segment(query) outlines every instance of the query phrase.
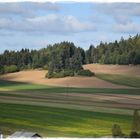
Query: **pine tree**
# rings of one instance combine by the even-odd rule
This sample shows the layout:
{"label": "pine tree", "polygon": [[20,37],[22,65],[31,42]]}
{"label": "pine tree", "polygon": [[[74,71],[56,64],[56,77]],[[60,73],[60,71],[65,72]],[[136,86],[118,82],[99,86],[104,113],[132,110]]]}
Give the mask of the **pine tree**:
{"label": "pine tree", "polygon": [[133,118],[132,125],[132,131],[137,132],[139,132],[140,130],[140,117],[138,111],[139,110],[134,110]]}

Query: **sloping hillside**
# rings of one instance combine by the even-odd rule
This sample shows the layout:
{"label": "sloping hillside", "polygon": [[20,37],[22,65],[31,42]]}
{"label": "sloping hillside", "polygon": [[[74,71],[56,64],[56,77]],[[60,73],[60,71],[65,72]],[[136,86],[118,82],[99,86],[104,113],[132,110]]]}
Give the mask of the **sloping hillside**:
{"label": "sloping hillside", "polygon": [[85,87],[102,88],[127,88],[126,86],[116,85],[106,81],[99,79],[95,77],[71,77],[59,78],[49,79],[45,78],[46,71],[44,70],[32,70],[28,71],[22,71],[14,73],[6,74],[2,76],[1,75],[1,79],[13,81],[17,81],[33,83],[42,84],[57,86],[63,86],[68,87],[66,86],[73,87]]}
{"label": "sloping hillside", "polygon": [[[116,84],[108,80],[100,78],[102,76],[96,77],[71,77],[59,78],[55,78],[49,79],[45,78],[45,74],[48,72],[45,70],[31,70],[27,71],[22,71],[14,73],[6,74],[0,77],[3,79],[13,81],[17,81],[33,83],[49,85],[56,86],[61,86],[68,87],[66,86],[73,87],[84,87],[101,88],[127,88],[127,86]],[[109,74],[113,75],[117,74],[124,75],[135,76],[139,77],[140,75],[140,66],[136,66],[120,65],[107,65],[93,64],[89,64],[87,65],[83,65],[84,69],[89,69],[97,74]]]}
{"label": "sloping hillside", "polygon": [[82,66],[85,68],[83,69],[88,69],[96,73],[107,74],[116,74],[127,75],[131,75],[140,76],[140,65],[135,66],[129,65],[110,65],[94,64],[89,64]]}

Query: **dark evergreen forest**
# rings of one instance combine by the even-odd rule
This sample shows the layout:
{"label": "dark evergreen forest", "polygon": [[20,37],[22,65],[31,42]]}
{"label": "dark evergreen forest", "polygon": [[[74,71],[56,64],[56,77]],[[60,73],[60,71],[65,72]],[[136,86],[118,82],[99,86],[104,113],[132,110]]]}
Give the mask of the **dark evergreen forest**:
{"label": "dark evergreen forest", "polygon": [[140,64],[140,35],[137,35],[133,37],[130,37],[126,40],[122,38],[118,42],[117,40],[113,42],[107,43],[100,42],[100,44],[95,47],[96,46],[90,45],[90,46],[88,50],[84,50],[80,47],[76,47],[73,42],[65,42],[57,43],[53,45],[49,45],[45,48],[43,48],[39,50],[35,50],[23,49],[19,51],[13,51],[5,50],[4,53],[0,54],[0,74],[18,71],[25,69],[30,69],[39,68],[48,69],[49,71],[48,76],[54,75],[52,74],[55,73],[65,72],[65,76],[69,75],[73,76],[74,74],[79,72],[79,70],[82,70],[82,65],[85,64],[97,63],[106,64],[115,64],[126,65],[131,64],[135,65]]}

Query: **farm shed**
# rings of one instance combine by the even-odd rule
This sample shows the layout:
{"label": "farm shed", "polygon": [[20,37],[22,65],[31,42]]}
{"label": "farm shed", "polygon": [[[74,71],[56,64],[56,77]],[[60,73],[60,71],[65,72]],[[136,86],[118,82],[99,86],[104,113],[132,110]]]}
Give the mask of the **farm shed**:
{"label": "farm shed", "polygon": [[34,132],[18,131],[14,133],[8,138],[40,138],[42,137],[38,134]]}

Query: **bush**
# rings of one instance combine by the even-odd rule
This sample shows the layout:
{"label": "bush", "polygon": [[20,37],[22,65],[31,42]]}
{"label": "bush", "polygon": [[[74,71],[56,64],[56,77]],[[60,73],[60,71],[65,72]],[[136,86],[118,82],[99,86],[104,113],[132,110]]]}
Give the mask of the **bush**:
{"label": "bush", "polygon": [[64,72],[62,71],[60,72],[59,72],[55,73],[57,72],[53,73],[53,78],[61,78],[65,77]]}
{"label": "bush", "polygon": [[74,76],[74,71],[72,70],[63,70],[65,71],[55,72],[50,72],[49,70],[45,77],[48,78],[62,78],[68,76]]}
{"label": "bush", "polygon": [[25,70],[32,69],[32,67],[29,63],[28,65],[21,66],[19,69],[20,71]]}
{"label": "bush", "polygon": [[64,72],[62,71],[60,72],[55,73],[57,72],[48,72],[45,77],[48,78],[61,78],[65,77]]}
{"label": "bush", "polygon": [[0,74],[3,74],[4,73],[4,69],[3,66],[0,66]]}
{"label": "bush", "polygon": [[122,131],[119,125],[115,124],[114,124],[112,128],[112,136],[115,137],[122,137],[123,136]]}
{"label": "bush", "polygon": [[[71,76],[71,77],[75,75],[76,72],[73,70],[62,70],[64,71],[54,72],[48,71],[48,72],[45,77],[48,78],[62,78],[67,76]],[[77,72],[77,75],[84,76],[94,76],[95,74],[89,70],[81,70]]]}
{"label": "bush", "polygon": [[140,133],[139,135],[136,131],[132,131],[130,134],[130,138],[140,138]]}
{"label": "bush", "polygon": [[48,73],[46,73],[45,77],[48,78],[52,78],[53,77],[53,73],[48,71]]}
{"label": "bush", "polygon": [[74,71],[72,70],[64,70],[64,74],[65,78],[67,76],[74,76]]}
{"label": "bush", "polygon": [[48,65],[44,65],[43,68],[44,70],[48,70]]}
{"label": "bush", "polygon": [[95,75],[95,74],[89,70],[80,70],[77,74],[81,76],[90,76],[88,77],[93,76]]}
{"label": "bush", "polygon": [[4,66],[4,73],[11,73],[19,71],[18,70],[17,66],[15,65],[12,65],[8,66]]}

